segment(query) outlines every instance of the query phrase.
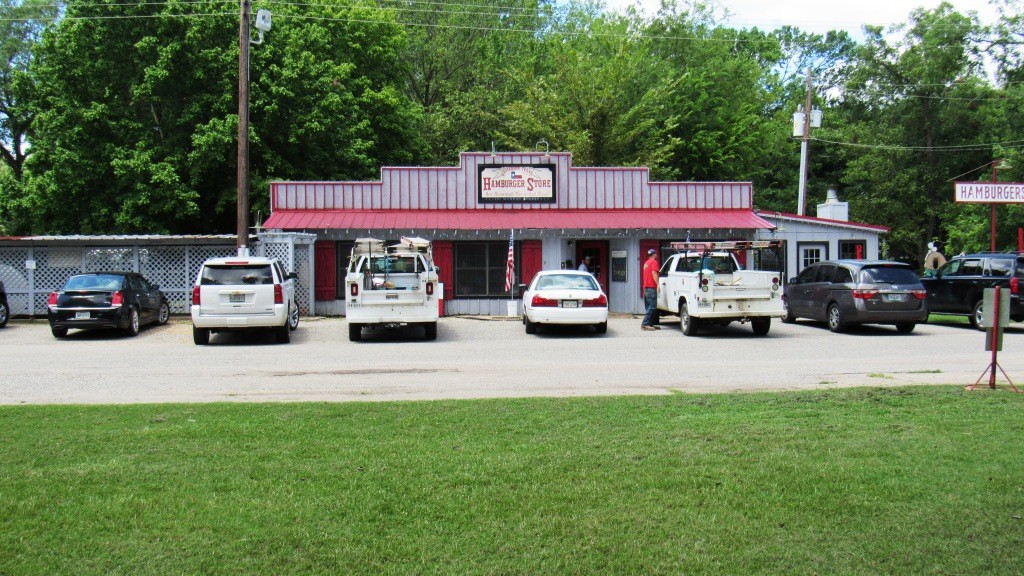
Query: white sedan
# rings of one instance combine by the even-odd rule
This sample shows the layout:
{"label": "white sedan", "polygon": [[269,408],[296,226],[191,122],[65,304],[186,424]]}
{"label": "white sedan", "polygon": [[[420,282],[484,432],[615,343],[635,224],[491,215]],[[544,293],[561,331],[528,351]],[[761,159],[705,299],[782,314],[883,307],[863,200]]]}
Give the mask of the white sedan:
{"label": "white sedan", "polygon": [[607,332],[608,306],[607,297],[594,276],[587,272],[571,270],[550,270],[538,272],[522,295],[524,312],[523,321],[527,334],[534,334],[540,325],[556,324],[561,325],[593,325],[599,335]]}

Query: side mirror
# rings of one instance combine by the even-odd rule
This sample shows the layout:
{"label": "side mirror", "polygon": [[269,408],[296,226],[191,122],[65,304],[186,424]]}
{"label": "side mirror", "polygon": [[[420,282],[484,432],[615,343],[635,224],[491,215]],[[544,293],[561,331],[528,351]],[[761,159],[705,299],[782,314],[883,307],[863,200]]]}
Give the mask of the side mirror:
{"label": "side mirror", "polygon": [[434,268],[434,272],[438,275],[442,274],[441,273],[441,269],[439,266],[435,266]]}
{"label": "side mirror", "polygon": [[285,278],[288,279],[298,279],[298,274],[295,272],[288,272],[290,273],[286,273]]}
{"label": "side mirror", "polygon": [[518,284],[517,289],[517,296],[521,298],[523,294],[526,290],[527,288],[527,284]]}
{"label": "side mirror", "polygon": [[[151,285],[153,290],[159,290],[160,288],[161,287],[157,284],[153,284]],[[0,285],[0,288],[2,288],[2,285]]]}

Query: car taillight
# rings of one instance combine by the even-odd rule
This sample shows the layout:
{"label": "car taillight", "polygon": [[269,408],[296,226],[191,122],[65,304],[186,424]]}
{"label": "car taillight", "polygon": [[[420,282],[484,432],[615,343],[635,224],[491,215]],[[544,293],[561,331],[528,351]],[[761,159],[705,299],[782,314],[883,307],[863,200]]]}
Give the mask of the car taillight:
{"label": "car taillight", "polygon": [[200,286],[197,285],[193,287],[192,294],[192,305],[196,305],[196,306],[200,305],[201,299],[201,291]]}
{"label": "car taillight", "polygon": [[48,297],[47,303],[51,306],[55,306],[57,304],[58,298],[58,293],[56,292],[51,292]]}
{"label": "car taillight", "polygon": [[863,290],[853,289],[851,291],[853,298],[858,299],[863,299],[867,300],[872,298],[878,294],[878,290]]}
{"label": "car taillight", "polygon": [[914,297],[921,300],[925,299],[927,296],[927,291],[925,290],[913,290],[912,293]]}
{"label": "car taillight", "polygon": [[772,280],[772,289],[773,291],[777,291],[779,289],[780,285],[780,279],[777,277],[773,277]]}
{"label": "car taillight", "polygon": [[709,283],[709,279],[705,277],[701,279],[701,285],[704,286],[708,285]]}
{"label": "car taillight", "polygon": [[558,303],[557,300],[553,299],[546,298],[539,295],[534,295],[531,301],[531,305],[535,307],[556,307]]}
{"label": "car taillight", "polygon": [[284,302],[282,285],[278,284],[274,284],[274,304],[283,304]]}
{"label": "car taillight", "polygon": [[607,300],[605,295],[601,294],[596,298],[585,300],[582,302],[583,307],[607,307]]}
{"label": "car taillight", "polygon": [[357,283],[353,282],[351,283],[350,284],[350,295],[354,297],[359,295],[359,288]]}
{"label": "car taillight", "polygon": [[1019,294],[1019,277],[1013,277],[1010,281],[1010,288],[1011,294]]}
{"label": "car taillight", "polygon": [[426,285],[426,293],[428,296],[433,295],[434,291],[434,286],[433,282],[427,282]]}
{"label": "car taillight", "polygon": [[111,303],[112,306],[118,306],[122,305],[124,301],[123,299],[123,295],[120,291],[116,291],[112,294]]}

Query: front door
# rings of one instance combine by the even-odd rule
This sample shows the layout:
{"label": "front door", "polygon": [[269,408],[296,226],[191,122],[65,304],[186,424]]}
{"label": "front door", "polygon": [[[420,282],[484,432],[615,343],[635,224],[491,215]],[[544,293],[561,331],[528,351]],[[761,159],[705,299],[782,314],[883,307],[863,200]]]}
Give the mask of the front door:
{"label": "front door", "polygon": [[608,241],[585,240],[587,241],[577,241],[576,246],[576,258],[577,268],[588,256],[590,259],[590,270],[604,290],[607,295],[608,291],[608,272],[610,268],[610,263],[608,259]]}

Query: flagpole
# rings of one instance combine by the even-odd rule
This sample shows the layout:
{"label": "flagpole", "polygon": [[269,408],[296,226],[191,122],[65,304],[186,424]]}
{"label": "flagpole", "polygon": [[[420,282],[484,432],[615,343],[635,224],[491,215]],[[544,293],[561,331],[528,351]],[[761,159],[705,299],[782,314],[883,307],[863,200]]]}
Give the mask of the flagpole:
{"label": "flagpole", "polygon": [[[514,260],[511,266],[512,274],[512,281],[509,286],[509,301],[514,300],[513,293],[514,295],[515,274],[514,269],[515,271]],[[514,254],[514,228],[510,230],[510,244],[509,248],[510,252]]]}

